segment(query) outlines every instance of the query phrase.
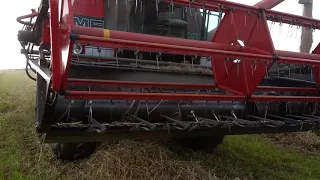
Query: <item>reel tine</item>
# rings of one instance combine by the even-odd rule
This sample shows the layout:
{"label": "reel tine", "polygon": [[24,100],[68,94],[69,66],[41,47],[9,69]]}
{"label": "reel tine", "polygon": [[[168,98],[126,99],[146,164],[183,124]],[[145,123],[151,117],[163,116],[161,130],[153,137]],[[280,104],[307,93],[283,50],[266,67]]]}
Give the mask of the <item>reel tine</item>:
{"label": "reel tine", "polygon": [[182,118],[182,115],[180,105],[180,101],[178,101],[177,106],[178,106],[179,116],[179,120],[183,119]]}
{"label": "reel tine", "polygon": [[193,71],[195,71],[194,68],[194,60],[198,57],[196,56],[197,55],[193,56],[191,61],[192,63],[192,67]]}
{"label": "reel tine", "polygon": [[136,60],[135,64],[135,68],[139,67],[138,66],[138,58],[139,50],[137,48],[135,52],[134,51],[135,56],[135,60]]}
{"label": "reel tine", "polygon": [[234,118],[238,119],[234,112],[234,110],[232,110],[231,113],[234,117]]}
{"label": "reel tine", "polygon": [[69,105],[68,106],[67,119],[68,120],[69,120],[71,108],[71,105],[74,104],[74,100],[71,100]]}
{"label": "reel tine", "polygon": [[291,33],[290,34],[291,39],[293,35],[293,24],[292,22],[289,26],[289,28]]}
{"label": "reel tine", "polygon": [[156,0],[156,4],[155,2],[156,6],[156,11],[157,13],[156,12],[158,18],[159,6],[159,0]]}
{"label": "reel tine", "polygon": [[194,8],[194,15],[196,23],[197,21],[197,20],[198,16],[197,18],[198,13],[196,12],[198,12],[196,8]]}
{"label": "reel tine", "polygon": [[161,62],[161,53],[160,52],[156,54],[157,67],[158,71],[160,70],[159,63],[159,58]]}
{"label": "reel tine", "polygon": [[117,48],[116,53],[116,59],[117,67],[117,71],[119,71],[119,65],[118,56],[119,48]]}
{"label": "reel tine", "polygon": [[279,33],[278,35],[279,37],[282,33],[282,29],[283,23],[281,21],[279,24]]}
{"label": "reel tine", "polygon": [[192,18],[192,12],[191,9],[192,11],[192,7],[191,7],[193,2],[195,1],[193,0],[191,0],[189,3],[189,13]]}
{"label": "reel tine", "polygon": [[274,33],[274,29],[275,21],[272,21],[271,24],[272,35]]}
{"label": "reel tine", "polygon": [[240,74],[239,70],[240,71],[239,67],[240,69],[239,65],[240,67],[241,60],[236,60],[236,64],[237,76],[239,76],[239,72]]}
{"label": "reel tine", "polygon": [[148,115],[150,115],[156,108],[160,106],[163,101],[162,99],[149,113]]}
{"label": "reel tine", "polygon": [[304,68],[304,65],[300,66],[300,70],[299,68],[300,72],[300,77],[299,75],[301,81],[302,79],[302,68]]}
{"label": "reel tine", "polygon": [[291,65],[292,64],[288,65],[288,69],[289,67],[288,72],[289,73],[288,76],[290,79],[291,75]]}
{"label": "reel tine", "polygon": [[197,121],[195,122],[199,122],[199,121],[195,114],[194,110],[190,110],[192,111],[190,112],[195,120]]}
{"label": "reel tine", "polygon": [[182,19],[185,20],[185,11],[186,13],[185,9],[186,7],[184,5],[182,12],[183,10],[182,15]]}
{"label": "reel tine", "polygon": [[138,0],[135,0],[135,14],[136,14],[138,6]]}
{"label": "reel tine", "polygon": [[295,38],[296,39],[297,39],[298,33],[298,32],[301,27],[299,24],[297,27]]}
{"label": "reel tine", "polygon": [[173,0],[171,0],[170,3],[171,9],[170,7],[171,11],[171,15],[175,14],[174,13],[174,5]]}
{"label": "reel tine", "polygon": [[88,102],[89,106],[89,113],[88,118],[89,126],[92,122],[92,100],[91,100]]}
{"label": "reel tine", "polygon": [[148,120],[150,120],[149,115],[150,115],[149,110],[148,104],[148,100],[146,100],[146,107],[148,118]]}
{"label": "reel tine", "polygon": [[215,113],[213,109],[212,112],[212,113],[217,121],[220,121],[216,114]]}
{"label": "reel tine", "polygon": [[265,66],[266,76],[269,77],[268,70],[268,63],[269,65],[268,61],[265,61],[264,65],[265,63]]}
{"label": "reel tine", "polygon": [[224,61],[224,64],[227,75],[228,75],[228,71],[227,64],[226,64],[228,60],[229,62],[229,60],[228,56]]}
{"label": "reel tine", "polygon": [[265,109],[264,117],[266,120],[267,117],[269,104],[267,103],[266,102]]}

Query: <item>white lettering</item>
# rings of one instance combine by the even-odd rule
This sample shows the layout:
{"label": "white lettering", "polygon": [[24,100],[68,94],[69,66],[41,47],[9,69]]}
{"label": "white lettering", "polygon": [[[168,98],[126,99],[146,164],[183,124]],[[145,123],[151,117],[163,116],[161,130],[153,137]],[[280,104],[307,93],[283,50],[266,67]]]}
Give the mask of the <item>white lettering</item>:
{"label": "white lettering", "polygon": [[74,24],[77,26],[91,27],[96,28],[104,28],[104,21],[100,19],[91,18],[78,16],[74,16]]}

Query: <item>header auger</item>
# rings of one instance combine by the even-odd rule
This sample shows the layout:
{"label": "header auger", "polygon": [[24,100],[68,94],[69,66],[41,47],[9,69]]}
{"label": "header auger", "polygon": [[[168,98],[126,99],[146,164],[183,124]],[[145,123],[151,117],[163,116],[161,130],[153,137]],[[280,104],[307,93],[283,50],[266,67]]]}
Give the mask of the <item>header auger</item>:
{"label": "header auger", "polygon": [[266,0],[251,6],[220,0],[42,0],[38,10],[29,15],[19,17],[17,21],[25,25],[23,30],[19,31],[18,38],[22,46],[22,52],[27,58],[27,73],[30,67],[37,75],[37,115],[36,128],[38,133],[44,135],[44,142],[51,143],[58,158],[66,159],[83,157],[92,153],[97,142],[108,140],[135,139],[171,139],[184,145],[210,150],[222,142],[224,135],[274,133],[316,130],[320,127],[320,116],[318,110],[320,79],[320,44],[311,54],[275,50],[267,22],[290,24],[291,27],[304,28],[310,31],[320,29],[320,20],[269,10],[284,0]]}

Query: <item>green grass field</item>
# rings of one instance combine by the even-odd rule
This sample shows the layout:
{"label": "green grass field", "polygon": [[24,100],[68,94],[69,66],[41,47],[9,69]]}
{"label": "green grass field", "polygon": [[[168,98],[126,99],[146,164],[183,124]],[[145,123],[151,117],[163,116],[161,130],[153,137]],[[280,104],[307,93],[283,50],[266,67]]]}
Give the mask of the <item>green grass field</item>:
{"label": "green grass field", "polygon": [[55,159],[47,145],[38,143],[37,137],[34,131],[35,119],[35,83],[26,77],[23,71],[0,71],[0,179],[8,180],[15,179],[35,179],[39,180],[60,179],[175,179],[264,179],[275,180],[279,179],[298,180],[310,179],[315,180],[320,178],[320,137],[312,133],[303,133],[279,135],[249,136],[234,136],[226,138],[215,154],[206,154],[184,150],[171,151],[170,144],[151,142],[124,141],[114,144],[103,144],[90,159],[69,163],[60,162]]}

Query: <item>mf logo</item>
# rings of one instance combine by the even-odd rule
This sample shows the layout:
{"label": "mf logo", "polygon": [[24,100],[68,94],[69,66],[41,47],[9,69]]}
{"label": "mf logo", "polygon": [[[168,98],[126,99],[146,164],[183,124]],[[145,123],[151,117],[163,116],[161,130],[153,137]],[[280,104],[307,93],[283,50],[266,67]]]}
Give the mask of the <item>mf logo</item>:
{"label": "mf logo", "polygon": [[74,24],[77,26],[82,26],[96,28],[104,28],[104,23],[103,19],[94,18],[83,16],[74,16]]}

